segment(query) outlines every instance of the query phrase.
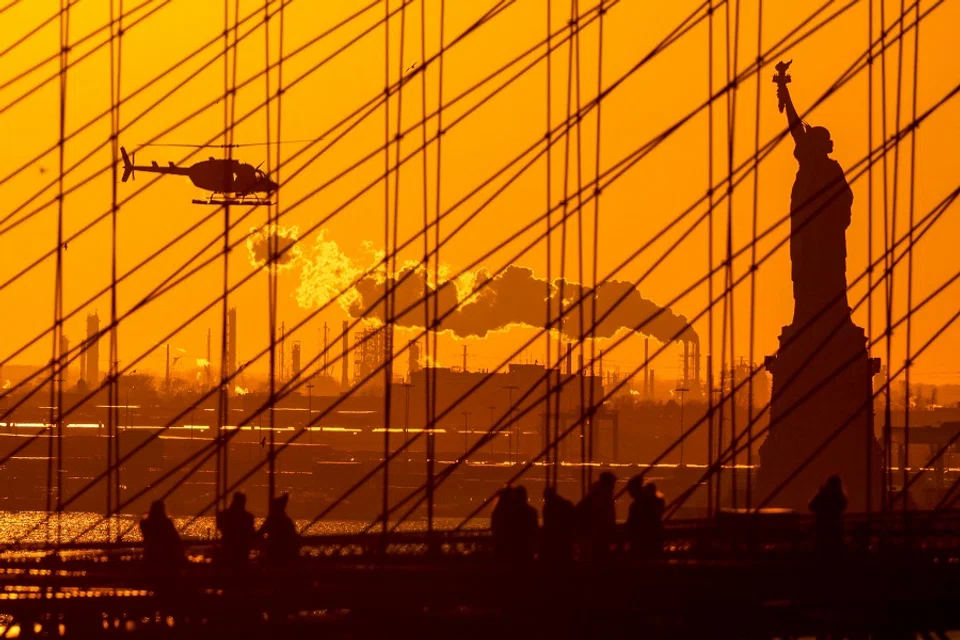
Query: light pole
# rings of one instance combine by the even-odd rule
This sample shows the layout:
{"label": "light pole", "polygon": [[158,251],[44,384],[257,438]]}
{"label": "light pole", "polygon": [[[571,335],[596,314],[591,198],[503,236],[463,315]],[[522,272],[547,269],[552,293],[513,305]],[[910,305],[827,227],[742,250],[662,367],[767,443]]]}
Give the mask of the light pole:
{"label": "light pole", "polygon": [[315,387],[311,380],[306,386],[308,393],[308,412],[307,416],[306,427],[309,431],[309,440],[312,445],[313,442],[313,430],[311,426],[312,414],[312,389]]}
{"label": "light pole", "polygon": [[[509,409],[508,407],[509,414],[508,423],[510,427],[515,433],[516,441],[515,445],[511,441],[511,444],[515,446],[516,455],[516,459],[519,459],[519,432],[517,426],[512,424],[513,414],[513,403],[512,399],[513,395],[513,391],[519,388],[515,385],[505,385],[503,388],[509,391]],[[513,438],[509,439],[513,441]]]}
{"label": "light pole", "polygon": [[404,424],[403,428],[404,436],[404,445],[406,445],[408,441],[409,419],[409,408],[410,390],[414,385],[410,382],[404,382],[400,385],[404,387],[405,395]]}
{"label": "light pole", "polygon": [[494,421],[494,415],[495,405],[489,405],[490,417],[490,431],[492,436],[490,442],[490,452],[492,455],[495,451],[495,441],[496,435],[493,431]]}
{"label": "light pole", "polygon": [[683,427],[684,409],[684,394],[689,391],[689,389],[678,384],[676,390],[680,395],[680,461],[679,466],[684,467],[684,436],[683,438],[684,431]]}
{"label": "light pole", "polygon": [[469,449],[468,434],[469,434],[468,427],[468,422],[471,411],[463,411],[462,414],[464,417],[464,444],[465,446],[463,459],[465,461],[468,449]]}

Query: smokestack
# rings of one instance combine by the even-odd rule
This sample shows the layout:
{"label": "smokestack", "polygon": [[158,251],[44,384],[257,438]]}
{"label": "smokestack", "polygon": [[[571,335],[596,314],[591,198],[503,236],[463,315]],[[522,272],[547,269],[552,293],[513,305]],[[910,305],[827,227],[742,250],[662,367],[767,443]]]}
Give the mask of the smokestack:
{"label": "smokestack", "polygon": [[643,392],[645,398],[650,398],[652,394],[650,388],[649,363],[649,338],[644,338],[644,363],[643,367],[644,371],[644,388]]}
{"label": "smokestack", "polygon": [[649,378],[650,382],[650,395],[652,399],[655,392],[655,370],[651,369]]}
{"label": "smokestack", "polygon": [[409,357],[408,374],[411,377],[420,370],[419,362],[420,352],[420,347],[418,342],[413,341],[409,344],[408,353]]}
{"label": "smokestack", "polygon": [[598,361],[599,369],[599,374],[602,386],[604,381],[603,368],[603,350],[600,350],[599,355]]}
{"label": "smokestack", "polygon": [[170,345],[166,343],[165,348],[165,368],[164,389],[165,393],[169,391],[170,377]]}
{"label": "smokestack", "polygon": [[572,354],[573,348],[572,343],[568,343],[567,347],[566,358],[566,375],[572,375]]}
{"label": "smokestack", "polygon": [[462,350],[462,370],[465,374],[467,371],[467,346],[468,345],[464,344]]}
{"label": "smokestack", "polygon": [[700,361],[699,340],[694,343],[694,375],[695,381],[699,384],[701,380]]}
{"label": "smokestack", "polygon": [[61,334],[60,345],[60,354],[61,360],[65,363],[60,375],[61,379],[61,385],[67,382],[69,377],[69,366],[66,362],[66,357],[69,352],[69,340],[66,335]]}
{"label": "smokestack", "polygon": [[237,312],[236,308],[229,308],[227,318],[227,351],[226,376],[233,376],[237,371],[237,345],[238,341],[237,326]]}
{"label": "smokestack", "polygon": [[683,386],[686,387],[688,383],[689,379],[689,362],[690,364],[689,344],[690,344],[688,340],[684,340],[683,343]]}
{"label": "smokestack", "polygon": [[206,382],[208,387],[212,386],[211,373],[211,361],[212,355],[211,342],[212,330],[208,327],[207,344],[207,351],[206,358],[207,364],[205,368],[206,372]]}
{"label": "smokestack", "polygon": [[583,371],[584,367],[584,358],[582,352],[578,357],[578,369],[581,373],[581,375],[585,375],[585,372]]}
{"label": "smokestack", "polygon": [[88,314],[87,319],[87,346],[85,350],[84,376],[88,385],[93,386],[99,386],[99,318],[96,311],[92,314]]}
{"label": "smokestack", "polygon": [[323,330],[323,374],[326,375],[328,370],[328,326],[325,320]]}
{"label": "smokestack", "polygon": [[341,387],[341,391],[344,392],[349,388],[348,367],[349,335],[348,337],[349,321],[343,321],[342,350],[342,358],[341,362],[342,368]]}
{"label": "smokestack", "polygon": [[712,404],[712,392],[714,387],[713,383],[712,370],[712,354],[708,354],[707,359],[707,387],[709,396],[707,402]]}
{"label": "smokestack", "polygon": [[301,345],[300,341],[294,341],[292,348],[292,373],[294,378],[299,377],[301,370]]}

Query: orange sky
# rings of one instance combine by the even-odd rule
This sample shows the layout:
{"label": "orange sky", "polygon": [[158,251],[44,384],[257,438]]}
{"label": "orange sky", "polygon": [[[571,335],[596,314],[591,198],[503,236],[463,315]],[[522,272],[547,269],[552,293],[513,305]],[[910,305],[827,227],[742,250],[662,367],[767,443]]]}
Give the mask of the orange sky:
{"label": "orange sky", "polygon": [[[693,118],[603,193],[600,200],[599,273],[604,275],[707,191],[707,118],[705,112]],[[708,95],[708,31],[705,21],[615,89],[603,103],[600,165],[607,168],[697,107]],[[446,209],[546,132],[546,66],[541,63],[452,129],[443,137],[441,206]],[[313,139],[384,88],[384,30],[380,26],[282,96],[283,140]],[[384,142],[384,112],[381,108],[281,189],[281,226],[308,229],[383,172],[382,153],[291,210],[287,208]],[[173,0],[124,34],[121,87],[125,96],[223,30],[223,3]],[[444,56],[443,92],[448,100],[545,37],[546,3],[518,0]],[[121,207],[118,217],[118,269],[121,274],[213,210],[189,202],[202,193],[185,178],[169,175]],[[201,64],[223,53],[222,39],[169,76],[121,106],[123,127],[179,82],[187,84],[120,134],[120,143],[132,150],[224,92],[223,58],[197,73]],[[58,70],[55,60],[0,90],[0,177],[5,177],[58,140],[59,90],[55,80],[12,107],[11,101]],[[542,158],[443,248],[441,260],[456,274],[504,237],[544,213],[546,164]],[[793,97],[802,113],[866,48],[868,1],[861,0],[825,29],[792,50]],[[604,19],[603,86],[622,76],[698,5],[691,1],[660,3],[619,0]],[[219,294],[223,260],[218,260],[134,314],[119,329],[121,368]],[[920,217],[957,185],[953,150],[960,142],[960,100],[954,99],[922,125],[917,136],[916,216]],[[0,291],[0,357],[6,357],[53,319],[54,261],[49,259]],[[960,22],[960,6],[946,1],[921,23],[918,106],[921,113],[960,82],[953,27]],[[847,169],[867,154],[867,79],[862,73],[807,118],[832,130],[836,159]],[[323,225],[324,236],[361,267],[384,245],[384,188],[381,182]],[[110,219],[70,243],[64,255],[64,307],[70,310],[110,282]],[[756,361],[775,350],[779,331],[793,316],[788,255],[785,246],[757,273]],[[707,227],[702,224],[639,287],[645,297],[664,305],[707,271]],[[71,132],[110,107],[108,47],[70,69],[67,82],[66,131]],[[953,208],[915,248],[913,297],[919,301],[955,274],[958,212]],[[219,214],[118,288],[121,313],[170,276],[209,241],[217,253],[223,217]],[[56,246],[57,207],[52,205],[0,236],[0,282]],[[289,52],[366,5],[362,2],[291,1],[285,13],[284,49]],[[791,146],[783,143],[760,167],[758,226],[763,230],[787,213],[795,166]],[[247,360],[267,343],[267,277],[261,272],[230,298],[240,313],[240,360]],[[288,60],[282,74],[287,84],[383,17],[382,2],[345,27]],[[111,179],[108,171],[66,197],[63,208],[67,235],[110,209]],[[4,218],[53,179],[60,159],[54,151],[0,186],[0,215]],[[940,383],[960,381],[956,358],[960,328],[953,327],[915,363],[915,380]],[[399,237],[404,241],[422,227],[422,167],[419,156],[400,170]],[[2,58],[0,85],[58,49],[58,27],[57,20]],[[28,0],[0,15],[0,52],[58,9],[56,0]],[[867,263],[868,194],[865,177],[854,185],[853,223],[848,230],[848,280],[861,273]],[[767,49],[819,6],[819,1],[764,2],[762,48]],[[400,16],[391,21],[390,79],[420,60],[420,1],[408,3],[403,60],[399,61]],[[753,152],[757,81],[752,76],[737,91],[734,156],[737,165]],[[468,339],[471,367],[492,367],[532,333],[517,327],[484,340]],[[200,143],[218,134],[225,120],[222,101],[159,140],[168,143]],[[913,348],[925,342],[956,309],[956,285],[919,312],[913,322]],[[169,341],[193,358],[205,356],[207,327],[214,328],[214,362],[218,362],[219,306]],[[598,25],[593,21],[580,35],[581,101],[596,96]],[[78,0],[71,11],[70,38],[74,41],[105,24],[109,3],[103,0]],[[750,242],[753,182],[747,179],[734,193],[732,238],[735,249]],[[769,68],[760,75],[761,144],[783,129]],[[280,274],[279,314],[289,328],[307,314],[296,301],[302,264]],[[552,56],[552,119],[556,125],[566,112],[568,45],[562,44]],[[266,61],[262,26],[240,44],[237,61],[240,82],[261,72]],[[447,2],[446,31],[449,42],[497,2]],[[739,70],[757,56],[757,0],[741,3]],[[67,142],[65,163],[70,166],[110,136],[109,117]],[[734,295],[735,352],[749,355],[749,286],[743,285]],[[715,182],[725,174],[727,160],[726,99],[715,102]],[[714,87],[726,81],[726,11],[723,7],[714,19]],[[614,276],[634,280],[647,270],[679,235],[675,230]],[[313,321],[301,336],[306,358],[316,355],[317,329],[327,320],[336,334],[346,314],[336,305]],[[909,145],[901,147],[896,237],[907,231]],[[582,120],[583,180],[592,178],[596,150],[596,110]],[[262,108],[236,128],[236,142],[263,142],[269,134]],[[420,78],[404,86],[402,126],[417,124],[422,109]],[[887,130],[894,131],[898,47],[887,50]],[[266,90],[262,75],[237,93],[237,118],[262,104]],[[67,188],[110,164],[112,153],[107,145],[65,178]],[[874,202],[874,253],[883,250],[883,170],[877,166]],[[642,345],[633,339],[604,362],[625,371],[641,361]],[[426,56],[439,48],[439,0],[427,0]],[[904,49],[902,122],[911,112],[913,37]],[[704,309],[708,291],[702,285],[671,307],[690,318]],[[159,147],[139,150],[138,163],[177,161],[191,150]],[[564,142],[552,153],[554,204],[563,198]],[[906,310],[906,260],[898,267],[894,290],[894,320]],[[548,268],[543,242],[516,261],[544,277]],[[593,204],[584,211],[584,270],[588,275],[593,257]],[[576,215],[568,230],[566,275],[578,280]],[[448,231],[503,183],[502,179],[467,202],[442,227]],[[726,252],[727,204],[715,212],[715,260]],[[498,270],[535,235],[528,234],[479,266]],[[235,283],[252,269],[245,248],[230,255],[230,280]],[[42,363],[51,357],[48,336],[12,363]],[[485,86],[443,114],[448,123],[489,93],[496,83]],[[881,140],[880,60],[875,68],[874,144]],[[266,220],[267,208],[259,208],[230,237],[235,242]],[[676,376],[676,347],[654,364],[659,376]],[[237,150],[242,160],[270,167],[264,146]],[[438,360],[459,365],[459,344],[445,336]],[[436,106],[439,74],[434,64],[426,74],[428,106]],[[552,3],[554,29],[561,29],[570,15],[569,2]],[[83,336],[85,312],[65,323],[72,344]],[[893,359],[898,367],[906,355],[904,329],[893,336]],[[48,188],[10,222],[53,200],[56,188]],[[117,186],[121,200],[147,184],[151,176]],[[761,256],[788,233],[783,225],[758,246]],[[137,368],[162,370],[162,349],[156,349]],[[882,286],[875,297],[874,329],[884,326]],[[430,150],[428,168],[431,212],[434,205],[435,150]],[[554,234],[552,276],[560,275],[560,231]],[[70,52],[76,59],[106,37],[104,31]],[[312,149],[281,171],[281,181],[316,151]],[[719,361],[721,310],[716,309],[714,353]],[[109,296],[88,307],[109,319]],[[419,130],[402,144],[404,155],[421,143]],[[316,231],[301,239],[305,254],[312,257]],[[281,147],[284,160],[305,146],[295,142]],[[270,36],[275,60],[280,26],[274,19]],[[244,0],[239,15],[245,16],[264,3]],[[706,319],[695,324],[708,353]],[[890,0],[886,6],[888,24],[901,4]],[[735,262],[735,278],[749,267],[748,258]],[[423,254],[420,240],[400,260]],[[391,101],[390,130],[396,129],[396,98]],[[542,338],[528,357],[543,359]],[[865,307],[856,313],[857,324],[868,324]],[[146,12],[164,0],[142,0]],[[866,290],[861,283],[850,297],[856,301]],[[233,207],[232,217],[248,213],[246,207]],[[220,154],[211,148],[193,159]],[[924,0],[922,12],[938,3]]]}

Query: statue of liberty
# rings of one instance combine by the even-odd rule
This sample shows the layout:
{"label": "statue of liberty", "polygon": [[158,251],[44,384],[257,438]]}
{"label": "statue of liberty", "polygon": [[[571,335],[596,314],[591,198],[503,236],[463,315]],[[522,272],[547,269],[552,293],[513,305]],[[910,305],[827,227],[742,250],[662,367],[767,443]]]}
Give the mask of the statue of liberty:
{"label": "statue of liberty", "polygon": [[806,511],[808,503],[826,478],[839,473],[848,491],[852,511],[876,505],[882,491],[880,469],[882,454],[873,432],[872,375],[879,369],[879,361],[868,357],[865,332],[853,323],[847,300],[845,232],[851,221],[853,195],[840,164],[830,157],[834,146],[827,128],[807,125],[799,118],[788,89],[787,63],[779,63],[775,79],[781,112],[786,111],[788,126],[795,143],[794,154],[799,166],[790,196],[790,250],[794,303],[793,322],[783,328],[777,355],[766,357],[766,367],[773,375],[769,434],[760,448],[761,465],[758,474],[759,501],[773,495],[770,504]]}
{"label": "statue of liberty", "polygon": [[790,249],[795,307],[793,319],[794,325],[803,324],[818,316],[834,319],[841,313],[848,312],[846,292],[846,251],[845,232],[850,223],[853,195],[839,163],[828,155],[834,151],[831,135],[825,127],[808,125],[801,120],[793,104],[788,87],[789,77],[784,73],[789,63],[778,65],[780,72],[775,78],[781,110],[786,110],[789,128],[795,143],[794,155],[799,164],[791,195],[791,228]]}

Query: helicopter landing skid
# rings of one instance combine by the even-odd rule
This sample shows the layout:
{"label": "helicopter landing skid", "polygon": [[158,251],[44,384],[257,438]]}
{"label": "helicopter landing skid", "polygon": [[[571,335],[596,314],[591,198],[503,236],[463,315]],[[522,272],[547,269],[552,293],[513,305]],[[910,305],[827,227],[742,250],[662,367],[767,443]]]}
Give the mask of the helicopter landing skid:
{"label": "helicopter landing skid", "polygon": [[268,206],[274,204],[268,199],[261,198],[255,195],[231,196],[218,193],[212,195],[206,199],[192,199],[193,204],[226,206],[227,205]]}

